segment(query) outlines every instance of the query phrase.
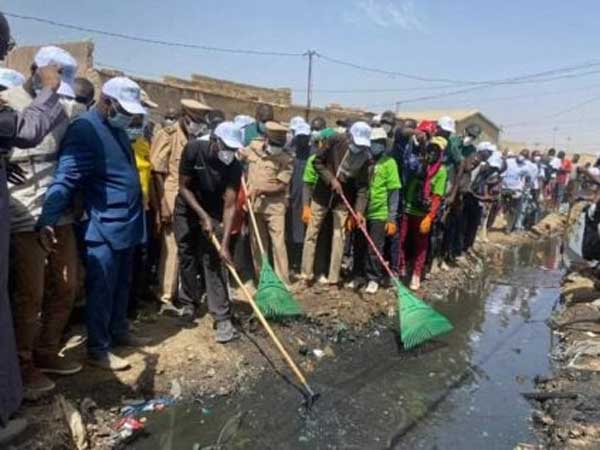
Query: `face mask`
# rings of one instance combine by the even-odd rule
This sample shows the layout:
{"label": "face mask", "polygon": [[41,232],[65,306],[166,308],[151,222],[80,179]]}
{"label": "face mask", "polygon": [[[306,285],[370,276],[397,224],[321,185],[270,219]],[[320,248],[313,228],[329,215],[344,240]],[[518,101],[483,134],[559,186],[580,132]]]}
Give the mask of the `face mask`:
{"label": "face mask", "polygon": [[280,155],[283,151],[283,147],[282,147],[269,144],[267,146],[266,144],[265,150],[267,153],[273,156],[275,156]]}
{"label": "face mask", "polygon": [[520,163],[524,162],[525,161],[525,157],[522,155],[518,155],[517,157],[517,161]]}
{"label": "face mask", "polygon": [[142,128],[127,128],[126,131],[130,141],[135,141],[139,138],[143,136],[144,129]]}
{"label": "face mask", "polygon": [[541,161],[541,157],[539,156],[535,156],[534,159],[535,162],[538,163]]}
{"label": "face mask", "polygon": [[235,158],[235,152],[227,150],[219,150],[217,154],[218,159],[224,164],[226,165],[230,165],[233,161]]}
{"label": "face mask", "polygon": [[467,146],[471,145],[474,141],[473,137],[469,136],[467,136],[463,138],[463,145]]}
{"label": "face mask", "polygon": [[393,129],[393,126],[391,124],[385,123],[380,126],[385,130],[386,134],[388,134],[389,135]]}
{"label": "face mask", "polygon": [[43,89],[43,85],[39,76],[37,73],[34,73],[32,77],[32,88],[36,95],[37,96],[39,96]]}
{"label": "face mask", "polygon": [[174,125],[176,122],[176,120],[174,119],[165,119],[164,122],[164,126],[166,127]]}
{"label": "face mask", "polygon": [[320,132],[321,131],[314,130],[312,131],[311,132],[311,137],[313,140],[317,138],[319,136]]}
{"label": "face mask", "polygon": [[198,137],[203,135],[207,133],[208,129],[208,127],[205,123],[186,120],[186,127],[188,134],[194,137]]}
{"label": "face mask", "polygon": [[364,149],[352,143],[349,146],[349,148],[350,152],[354,154],[358,154],[362,152],[363,150]]}
{"label": "face mask", "polygon": [[262,122],[258,122],[257,124],[257,128],[259,133],[264,135],[265,133],[266,135],[266,124]]}
{"label": "face mask", "polygon": [[385,151],[385,147],[386,148],[384,144],[378,143],[373,142],[372,144],[371,142],[371,154],[375,157],[381,156]]}
{"label": "face mask", "polygon": [[133,116],[124,114],[116,110],[114,106],[112,108],[112,115],[110,112],[107,120],[110,126],[114,128],[119,129],[126,130],[130,125],[133,119]]}

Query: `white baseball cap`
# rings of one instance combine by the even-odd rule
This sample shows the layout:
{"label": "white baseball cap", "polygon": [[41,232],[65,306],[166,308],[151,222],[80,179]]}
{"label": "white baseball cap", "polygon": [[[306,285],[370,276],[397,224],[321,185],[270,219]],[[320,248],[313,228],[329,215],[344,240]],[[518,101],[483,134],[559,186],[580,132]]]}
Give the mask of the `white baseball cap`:
{"label": "white baseball cap", "polygon": [[214,131],[214,135],[221,139],[227,147],[232,148],[236,150],[243,147],[241,129],[234,122],[226,121],[219,124]]}
{"label": "white baseball cap", "polygon": [[248,125],[255,123],[255,119],[250,116],[246,115],[236,115],[233,122],[240,128],[246,127]]}
{"label": "white baseball cap", "polygon": [[444,116],[440,118],[439,118],[437,124],[438,122],[438,125],[441,129],[451,133],[455,133],[456,130],[455,121],[454,119],[448,116]]}
{"label": "white baseball cap", "polygon": [[302,135],[309,136],[311,133],[311,129],[309,124],[305,122],[304,123],[298,124],[295,129],[294,131],[296,136]]}
{"label": "white baseball cap", "polygon": [[362,121],[358,121],[353,124],[350,129],[350,133],[353,141],[355,145],[362,146],[370,146],[371,134],[371,128],[366,122]]}
{"label": "white baseball cap", "polygon": [[478,151],[492,151],[494,150],[493,146],[494,148],[493,144],[487,141],[485,141],[478,143],[476,148],[477,150]]}
{"label": "white baseball cap", "polygon": [[39,67],[44,67],[52,65],[55,65],[62,69],[61,82],[57,92],[60,95],[75,98],[75,93],[73,89],[74,82],[77,70],[77,63],[71,54],[61,48],[54,46],[46,46],[39,49],[34,58],[34,63]]}
{"label": "white baseball cap", "polygon": [[386,133],[385,129],[381,128],[382,127],[378,127],[376,128],[372,128],[371,133],[371,138],[370,136],[371,141],[387,139],[388,137],[387,133]]}
{"label": "white baseball cap", "polygon": [[296,117],[291,118],[289,124],[289,129],[295,132],[296,132],[298,126],[299,126],[306,123],[306,122],[303,117],[299,116],[294,116]]}
{"label": "white baseball cap", "polygon": [[4,68],[0,68],[0,85],[6,88],[10,88],[22,85],[26,80],[24,76],[20,72],[10,69]]}
{"label": "white baseball cap", "polygon": [[114,77],[106,82],[102,87],[102,94],[115,100],[130,114],[148,114],[141,102],[141,90],[138,84],[126,77]]}

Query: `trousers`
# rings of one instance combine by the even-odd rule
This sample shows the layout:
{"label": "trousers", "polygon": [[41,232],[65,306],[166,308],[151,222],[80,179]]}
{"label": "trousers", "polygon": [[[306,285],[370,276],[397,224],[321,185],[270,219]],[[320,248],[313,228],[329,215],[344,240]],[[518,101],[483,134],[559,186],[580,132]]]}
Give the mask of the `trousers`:
{"label": "trousers", "polygon": [[49,254],[39,244],[37,231],[13,233],[11,239],[13,307],[17,348],[21,366],[25,367],[32,364],[33,354],[57,354],[60,349],[60,341],[74,304],[78,280],[78,258],[75,234],[72,225],[55,226],[55,233],[57,244],[54,252]]}
{"label": "trousers", "polygon": [[[271,252],[273,259],[275,272],[286,285],[290,286],[289,273],[288,258],[285,235],[285,214],[255,213],[258,234],[268,256]],[[251,235],[251,242],[254,265],[257,274],[259,273],[262,260],[259,247],[254,231]]]}
{"label": "trousers", "polygon": [[178,256],[177,252],[178,248],[173,228],[173,224],[166,224],[162,230],[161,241],[160,259],[159,264],[159,298],[162,303],[172,303],[175,299],[177,295],[178,285]]}
{"label": "trousers", "polygon": [[[398,256],[399,268],[399,273],[404,273],[409,262],[413,262],[413,276],[421,277],[426,260],[429,243],[429,234],[422,234],[420,231],[420,225],[425,216],[417,216],[405,213],[402,217],[400,231],[400,251]],[[410,241],[412,245],[412,249],[407,245]]]}
{"label": "trousers", "polygon": [[180,298],[180,303],[191,306],[200,302],[203,292],[206,291],[209,311],[216,321],[231,319],[231,305],[227,285],[227,279],[220,255],[201,227],[199,220],[193,212],[176,211],[174,218],[174,232],[177,240],[181,281],[183,289],[186,295]]}
{"label": "trousers", "polygon": [[473,195],[465,194],[463,205],[463,251],[467,251],[474,245],[479,227],[481,222],[483,211],[478,199],[476,199]]}
{"label": "trousers", "polygon": [[[302,264],[302,274],[311,281],[314,277],[314,267],[316,246],[320,230],[330,209],[313,201],[311,204],[312,216],[307,230],[303,249]],[[332,209],[333,219],[332,249],[329,267],[328,281],[332,284],[339,284],[340,276],[340,272],[344,250],[345,234],[345,223],[348,213],[342,204]]]}
{"label": "trousers", "polygon": [[[369,244],[361,231],[357,230],[354,242],[354,254],[353,277],[358,278],[366,277],[368,281],[373,281],[381,284],[383,276],[383,269],[373,249]],[[381,254],[383,254],[386,236],[385,227],[386,221],[370,220],[367,223],[367,228],[370,236],[373,242]]]}
{"label": "trousers", "polygon": [[129,332],[127,314],[134,247],[121,250],[113,250],[108,243],[87,243],[85,248],[87,273],[86,280],[86,323],[88,334],[87,349],[90,356],[96,358],[101,357],[107,353],[115,342],[126,338]]}

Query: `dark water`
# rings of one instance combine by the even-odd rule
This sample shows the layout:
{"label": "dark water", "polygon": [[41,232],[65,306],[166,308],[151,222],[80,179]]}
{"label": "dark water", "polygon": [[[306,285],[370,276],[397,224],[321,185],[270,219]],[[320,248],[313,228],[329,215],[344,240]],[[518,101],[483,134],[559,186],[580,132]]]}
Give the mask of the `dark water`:
{"label": "dark water", "polygon": [[383,325],[368,339],[336,348],[336,357],[323,362],[311,376],[311,383],[323,396],[308,415],[303,410],[298,392],[274,375],[265,375],[250,391],[226,400],[180,405],[150,417],[147,424],[148,437],[138,439],[129,447],[135,449],[185,450],[200,449],[215,444],[225,423],[236,423],[235,414],[244,413],[242,423],[224,448],[239,449],[485,449],[511,449],[519,442],[535,442],[529,423],[530,407],[519,393],[533,390],[533,377],[549,372],[550,331],[544,323],[556,302],[561,274],[557,267],[558,253],[556,244],[547,243],[498,253],[481,278],[471,281],[469,286],[434,304],[435,308],[448,316],[455,326],[454,332],[422,350],[408,353],[400,350],[394,333]]}

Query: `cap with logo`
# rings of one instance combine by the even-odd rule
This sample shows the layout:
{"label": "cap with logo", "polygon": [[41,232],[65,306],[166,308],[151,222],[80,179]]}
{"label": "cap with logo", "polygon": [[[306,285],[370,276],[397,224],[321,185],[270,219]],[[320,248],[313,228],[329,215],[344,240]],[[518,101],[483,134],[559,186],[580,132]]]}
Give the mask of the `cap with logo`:
{"label": "cap with logo", "polygon": [[51,65],[55,65],[61,69],[61,82],[57,94],[68,97],[75,98],[75,93],[73,87],[77,71],[77,63],[71,54],[61,48],[54,46],[46,46],[39,49],[34,58],[34,62],[37,67],[46,67]]}
{"label": "cap with logo", "polygon": [[371,134],[370,140],[372,141],[383,140],[387,140],[388,136],[384,128],[378,127],[372,129]]}
{"label": "cap with logo", "polygon": [[0,68],[0,85],[8,89],[9,88],[16,87],[22,85],[27,80],[20,72],[10,69],[4,68]]}
{"label": "cap with logo", "polygon": [[141,90],[138,84],[126,77],[114,77],[106,82],[102,87],[102,94],[107,97],[116,100],[123,109],[130,114],[145,114],[147,113],[146,109],[142,106],[141,99]]}
{"label": "cap with logo", "polygon": [[214,131],[214,135],[223,141],[224,144],[231,149],[235,149],[236,150],[243,147],[241,130],[234,122],[226,121],[221,123],[216,127]]}
{"label": "cap with logo", "polygon": [[451,133],[455,133],[456,130],[455,121],[454,119],[448,116],[444,116],[438,119],[438,126],[443,130]]}
{"label": "cap with logo", "polygon": [[362,121],[358,121],[351,126],[350,130],[350,134],[352,138],[353,143],[358,146],[369,146],[371,138],[371,127],[367,123]]}
{"label": "cap with logo", "polygon": [[285,144],[288,128],[275,121],[269,121],[265,123],[267,139],[274,144],[283,146]]}
{"label": "cap with logo", "polygon": [[213,108],[209,106],[206,104],[194,99],[181,99],[180,103],[183,108],[188,109],[192,111],[199,111],[199,112],[212,110]]}

